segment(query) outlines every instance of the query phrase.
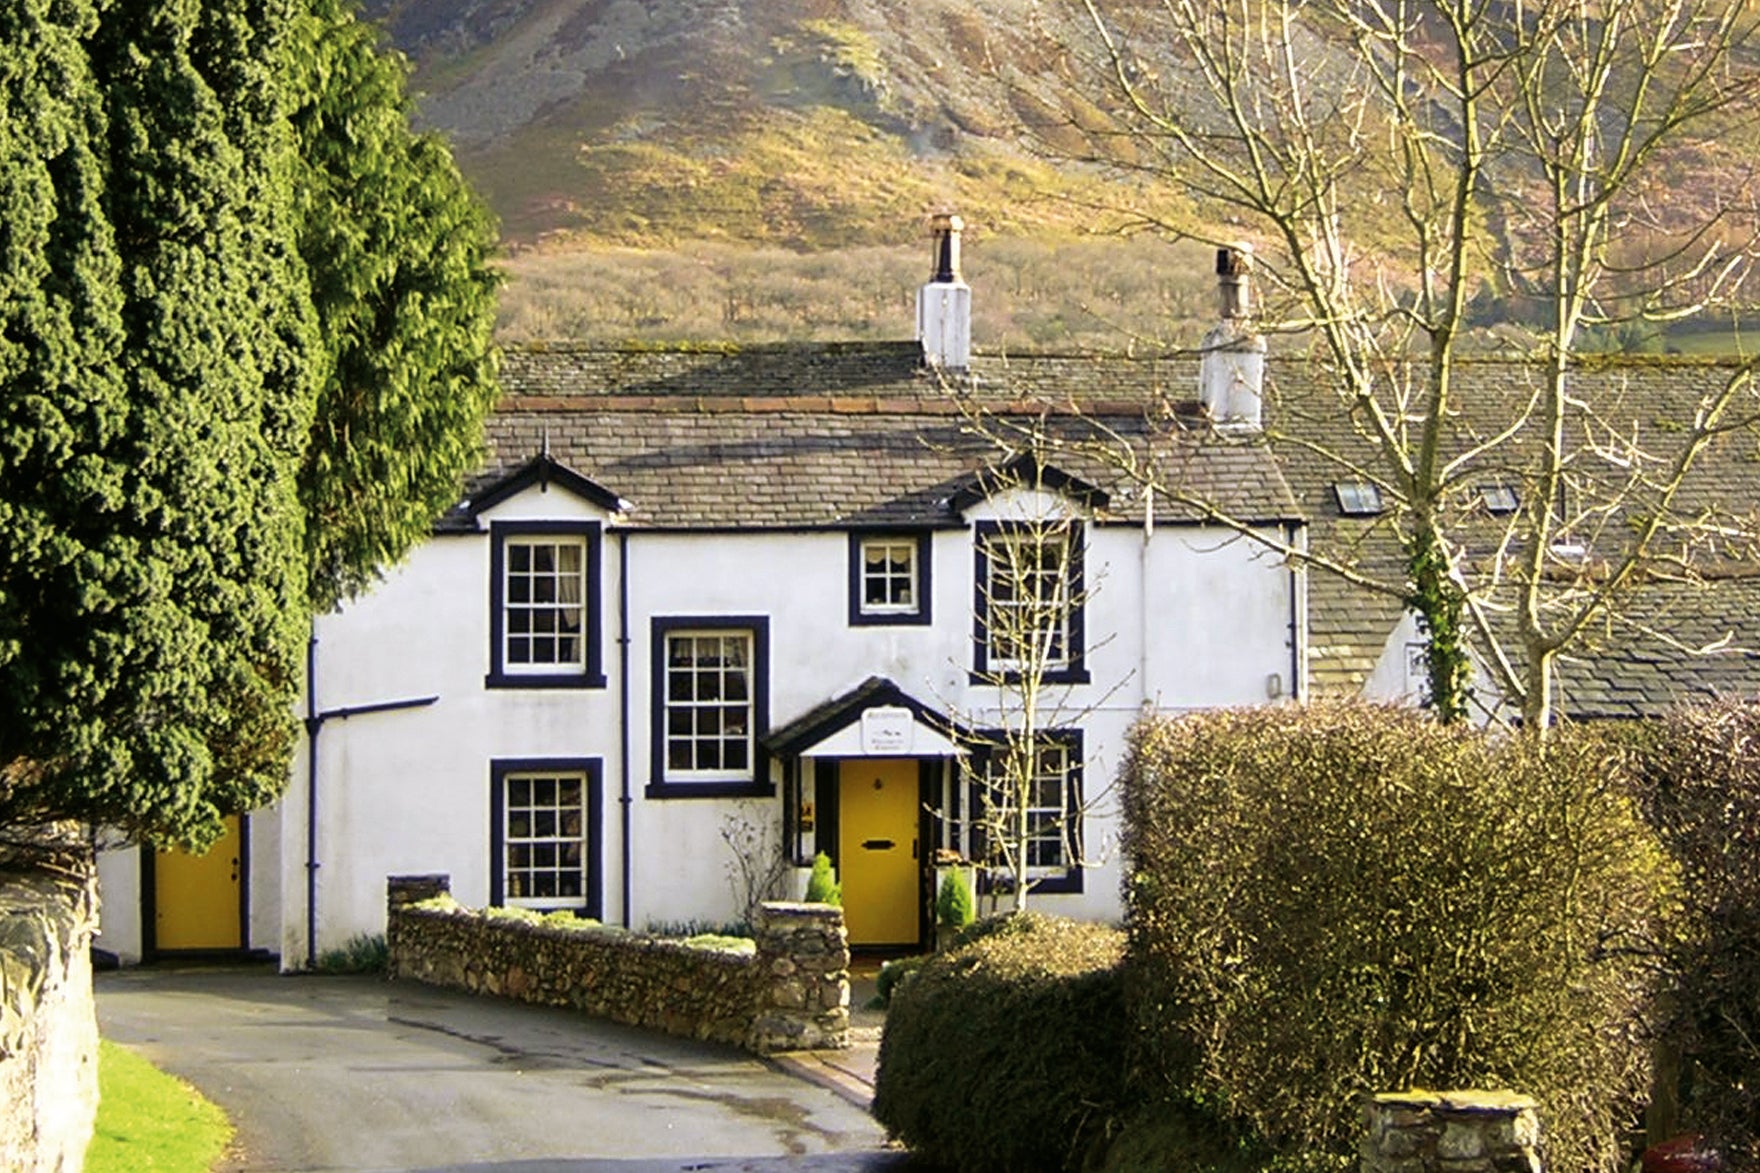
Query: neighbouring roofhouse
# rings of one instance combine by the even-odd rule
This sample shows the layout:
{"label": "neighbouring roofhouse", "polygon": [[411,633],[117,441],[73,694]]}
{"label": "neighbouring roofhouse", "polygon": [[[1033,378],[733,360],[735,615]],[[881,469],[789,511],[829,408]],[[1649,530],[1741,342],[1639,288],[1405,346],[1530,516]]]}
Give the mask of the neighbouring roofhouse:
{"label": "neighbouring roofhouse", "polygon": [[[1680,702],[1760,692],[1760,430],[1760,399],[1742,362],[1670,358],[1586,359],[1568,374],[1572,407],[1562,433],[1570,458],[1549,510],[1572,521],[1556,532],[1540,587],[1555,616],[1569,612],[1588,587],[1604,580],[1644,517],[1661,511],[1660,497],[1696,415],[1727,386],[1734,385],[1722,431],[1699,451],[1668,508],[1675,519],[1655,544],[1655,555],[1618,595],[1616,608],[1590,625],[1557,663],[1552,680],[1559,715],[1578,720],[1653,717]],[[1502,645],[1519,664],[1520,652],[1510,608],[1521,582],[1496,562],[1512,562],[1522,549],[1525,512],[1540,489],[1535,475],[1545,428],[1531,414],[1539,373],[1520,358],[1479,358],[1458,363],[1444,459],[1458,462],[1447,513],[1478,585],[1496,581],[1485,612]],[[1394,532],[1403,524],[1361,421],[1345,411],[1337,388],[1307,364],[1277,363],[1267,377],[1267,397],[1277,405],[1265,433],[1306,519],[1308,542],[1374,577],[1398,580],[1403,557]],[[1309,575],[1309,676],[1312,696],[1417,699],[1424,691],[1421,633],[1397,597],[1367,591],[1317,569]],[[1476,646],[1475,692],[1482,716],[1506,708],[1483,647]],[[1416,366],[1389,378],[1417,378]]]}
{"label": "neighbouring roofhouse", "polygon": [[[304,748],[282,802],[246,816],[206,861],[130,848],[103,858],[104,946],[125,959],[209,948],[276,952],[287,969],[383,927],[386,876],[445,872],[461,902],[569,909],[634,928],[737,919],[742,869],[776,851],[796,892],[816,851],[838,862],[851,938],[860,947],[915,950],[929,939],[935,886],[947,865],[987,859],[984,797],[1033,683],[1035,763],[1025,864],[1041,909],[1104,919],[1121,914],[1116,808],[1108,792],[1130,724],[1141,714],[1353,694],[1403,696],[1409,626],[1398,603],[1289,563],[1272,548],[1356,540],[1356,558],[1393,557],[1383,514],[1311,447],[1273,443],[1298,428],[1334,427],[1339,450],[1352,444],[1349,422],[1313,409],[1332,391],[1303,361],[1271,361],[1251,322],[1242,253],[1221,254],[1223,320],[1197,353],[1170,356],[998,355],[971,351],[970,291],[959,277],[958,220],[942,219],[912,343],[751,346],[532,346],[508,352],[485,463],[426,542],[370,592],[315,624]],[[1653,711],[1677,695],[1754,688],[1752,652],[1684,658],[1679,647],[1613,638],[1571,673],[1572,712],[1594,716]],[[1682,646],[1706,644],[1752,622],[1748,580],[1730,576],[1717,593],[1647,594]],[[1493,414],[1521,364],[1486,364],[1464,379]],[[1753,467],[1730,446],[1730,485],[1752,502]],[[1633,369],[1631,388],[1656,395],[1659,366]],[[1147,467],[1170,491],[1148,494],[1132,471]],[[1713,367],[1671,375],[1685,396]]]}

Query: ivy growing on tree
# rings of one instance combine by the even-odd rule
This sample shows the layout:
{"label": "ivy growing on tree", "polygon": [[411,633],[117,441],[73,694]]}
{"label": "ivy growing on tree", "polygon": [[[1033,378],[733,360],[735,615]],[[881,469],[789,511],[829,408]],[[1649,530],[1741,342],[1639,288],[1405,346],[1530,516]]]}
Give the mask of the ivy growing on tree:
{"label": "ivy growing on tree", "polygon": [[273,798],[286,777],[301,641],[312,611],[363,585],[423,534],[469,459],[493,390],[488,334],[493,307],[492,228],[438,143],[410,134],[399,65],[377,54],[371,32],[333,0],[180,0],[143,6],[74,0],[0,0],[0,363],[0,825],[23,829],[48,819],[81,819],[161,842],[205,843],[223,815]]}

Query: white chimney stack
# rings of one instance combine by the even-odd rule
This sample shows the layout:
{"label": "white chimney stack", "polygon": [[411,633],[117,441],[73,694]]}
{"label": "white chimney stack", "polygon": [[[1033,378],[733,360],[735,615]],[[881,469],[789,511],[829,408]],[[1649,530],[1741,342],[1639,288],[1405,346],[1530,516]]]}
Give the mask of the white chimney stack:
{"label": "white chimney stack", "polygon": [[931,221],[934,255],[931,279],[919,289],[917,303],[917,338],[922,344],[926,361],[933,366],[951,370],[965,370],[969,365],[971,346],[971,291],[960,275],[960,238],[963,222],[958,215],[938,214]]}
{"label": "white chimney stack", "polygon": [[1261,427],[1263,378],[1266,348],[1265,340],[1253,329],[1251,288],[1252,246],[1242,242],[1218,250],[1216,266],[1219,288],[1221,319],[1203,338],[1199,394],[1216,428],[1228,430],[1256,430]]}

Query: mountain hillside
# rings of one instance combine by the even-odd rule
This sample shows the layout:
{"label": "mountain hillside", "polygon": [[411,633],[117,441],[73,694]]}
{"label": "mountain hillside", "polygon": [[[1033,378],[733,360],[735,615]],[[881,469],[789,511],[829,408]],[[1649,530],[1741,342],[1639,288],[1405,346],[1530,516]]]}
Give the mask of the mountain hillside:
{"label": "mountain hillside", "polygon": [[[1082,31],[1052,24],[1080,6],[1003,0],[368,0],[364,6],[414,64],[422,119],[452,138],[460,163],[500,218],[509,251],[501,330],[505,339],[569,336],[625,339],[899,337],[912,331],[911,293],[927,273],[926,216],[955,209],[968,221],[967,277],[975,289],[975,340],[994,347],[1194,345],[1210,321],[1213,282],[1203,250],[1117,237],[1123,205],[1151,208],[1162,222],[1215,223],[1182,192],[1147,179],[1129,190],[1089,169],[1048,163],[1046,152],[1077,155],[1093,145],[1081,131],[1113,128],[1107,112],[1086,104],[1067,47],[1082,43]],[[1745,170],[1752,130],[1740,129],[1717,153],[1706,143],[1685,151],[1663,207],[1725,186],[1701,180],[1721,169]],[[1362,174],[1361,244],[1402,241],[1396,202]],[[1625,245],[1635,255],[1653,250],[1648,228],[1636,223]],[[1149,67],[1177,80],[1189,65],[1172,59]],[[1488,290],[1490,315],[1508,311],[1508,294]],[[1316,55],[1331,51],[1325,38],[1305,29]],[[1116,10],[1154,0],[1111,0]],[[1655,329],[1637,342],[1661,344]]]}
{"label": "mountain hillside", "polygon": [[727,239],[805,249],[894,243],[919,236],[926,212],[955,205],[986,231],[1004,233],[1086,224],[1089,214],[1056,197],[1081,196],[1084,180],[1059,175],[1015,146],[1009,133],[1022,117],[1050,122],[1063,116],[1050,62],[1033,30],[1040,10],[1027,0],[541,0],[376,0],[367,7],[416,65],[423,117],[452,137],[464,167],[478,180],[516,245],[557,238],[648,247],[688,240]]}

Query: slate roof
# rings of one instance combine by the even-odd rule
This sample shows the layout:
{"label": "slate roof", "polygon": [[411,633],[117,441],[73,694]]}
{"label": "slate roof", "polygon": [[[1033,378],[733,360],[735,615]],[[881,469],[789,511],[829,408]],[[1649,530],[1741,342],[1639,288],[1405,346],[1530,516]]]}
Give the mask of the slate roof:
{"label": "slate roof", "polygon": [[[503,359],[504,398],[488,426],[489,461],[466,486],[467,503],[442,520],[442,530],[469,527],[468,502],[542,452],[629,503],[627,525],[654,529],[931,527],[960,524],[959,505],[979,472],[1011,453],[974,429],[914,344],[787,344],[732,348],[650,348],[550,345],[510,350]],[[1027,358],[976,357],[958,398],[1028,426],[1049,411],[1052,429],[1091,429],[1098,420],[1175,477],[1239,516],[1271,522],[1299,517],[1289,487],[1261,444],[1221,441],[1196,418],[1166,410],[1195,399],[1197,368],[1192,358],[1102,358],[1046,355]],[[1056,461],[1059,471],[1102,489],[1107,503],[1097,520],[1129,523],[1143,517],[1143,493],[1126,477],[1098,460],[1073,457]],[[1197,519],[1200,511],[1157,504],[1157,522]],[[1086,420],[1058,413],[1078,403]]]}
{"label": "slate roof", "polygon": [[[1014,453],[975,431],[958,403],[979,404],[1004,426],[1081,437],[1103,427],[1127,443],[1133,459],[1154,462],[1161,481],[1238,518],[1262,522],[1308,521],[1313,547],[1333,551],[1374,577],[1399,581],[1402,558],[1388,520],[1344,517],[1332,486],[1377,464],[1324,372],[1303,357],[1271,358],[1267,369],[1265,434],[1258,438],[1219,437],[1195,410],[1198,361],[1194,355],[976,354],[956,396],[923,362],[917,342],[693,346],[529,345],[503,355],[504,398],[488,426],[489,459],[439,529],[474,529],[470,499],[501,491],[542,453],[628,507],[619,524],[648,529],[905,528],[956,526],[985,468]],[[1710,586],[1651,583],[1628,606],[1633,622],[1615,622],[1560,665],[1560,709],[1580,717],[1657,713],[1682,696],[1760,692],[1760,562],[1749,548],[1720,551]],[[1596,438],[1609,453],[1625,442],[1666,450],[1705,393],[1736,373],[1728,363],[1645,360],[1589,364],[1572,374],[1572,391],[1598,419]],[[1399,601],[1318,571],[1309,576],[1310,685],[1315,696],[1359,694],[1402,614]],[[1457,454],[1517,421],[1534,394],[1534,368],[1518,360],[1463,361],[1457,369],[1449,455]],[[1760,438],[1741,428],[1708,450],[1682,503],[1745,528],[1760,508]],[[1099,522],[1139,523],[1144,517],[1144,493],[1115,467],[1064,449],[1046,459],[1059,473],[1089,487]],[[1470,465],[1460,506],[1473,508],[1475,484],[1520,486],[1532,429],[1517,429],[1512,442]],[[1203,509],[1156,498],[1156,523],[1201,520]],[[1417,366],[1390,377],[1420,377]]]}
{"label": "slate roof", "polygon": [[[1629,621],[1613,622],[1558,666],[1559,711],[1579,718],[1655,714],[1687,696],[1760,693],[1760,665],[1751,649],[1760,647],[1760,563],[1747,543],[1734,539],[1717,550],[1696,549],[1691,558],[1707,582],[1648,581],[1623,606]],[[1267,381],[1269,442],[1309,524],[1312,548],[1339,552],[1367,575],[1399,582],[1402,562],[1390,515],[1368,520],[1343,515],[1332,486],[1378,467],[1368,445],[1323,374],[1305,363],[1271,361]],[[1586,364],[1571,374],[1571,392],[1584,406],[1572,424],[1571,443],[1580,446],[1586,429],[1593,431],[1604,452],[1617,456],[1629,442],[1654,456],[1672,452],[1702,398],[1739,372],[1737,365],[1698,360],[1638,359]],[[1335,575],[1317,571],[1309,576],[1310,686],[1316,697],[1359,694],[1402,613],[1399,600],[1354,586]],[[1733,534],[1752,531],[1760,496],[1760,438],[1751,426],[1737,428],[1706,450],[1676,503],[1676,509],[1722,520]],[[1446,454],[1452,457],[1518,422],[1534,394],[1535,368],[1518,360],[1482,359],[1457,366],[1452,398],[1458,405]],[[1495,449],[1467,464],[1457,507],[1478,512],[1457,519],[1457,532],[1478,536],[1468,553],[1489,559],[1505,523],[1484,513],[1476,487],[1503,483],[1526,495],[1538,429],[1524,425]],[[1575,468],[1580,479],[1612,485],[1628,477],[1628,467],[1587,455]],[[1608,520],[1612,531],[1627,525],[1647,503],[1640,501]],[[1738,407],[1745,416],[1760,412],[1760,398],[1746,390]],[[1702,656],[1686,651],[1728,638],[1723,650]]]}

